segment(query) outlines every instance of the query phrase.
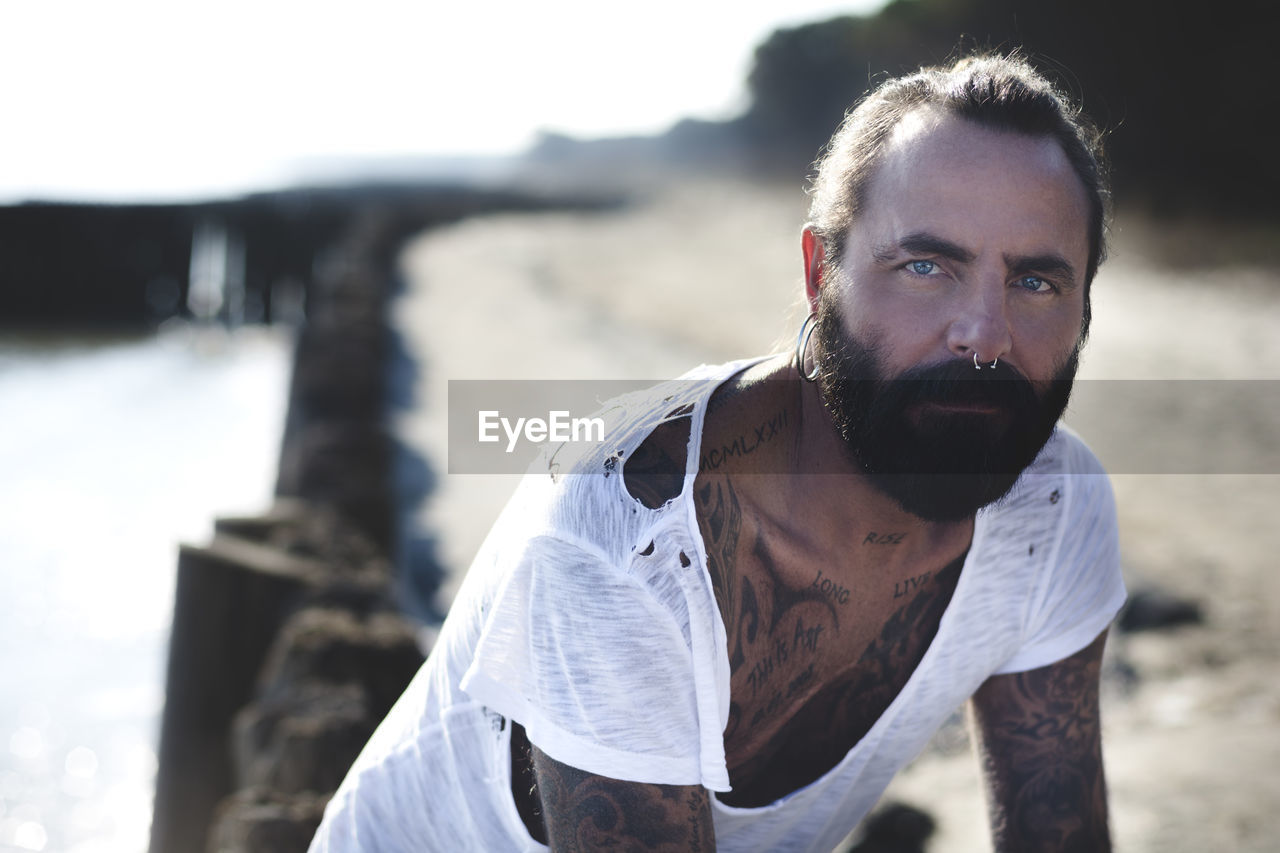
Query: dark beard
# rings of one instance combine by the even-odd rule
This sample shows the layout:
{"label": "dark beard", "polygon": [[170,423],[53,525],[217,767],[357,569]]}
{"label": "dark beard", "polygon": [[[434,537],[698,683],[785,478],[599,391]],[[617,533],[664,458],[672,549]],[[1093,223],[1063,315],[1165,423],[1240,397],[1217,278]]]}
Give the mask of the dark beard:
{"label": "dark beard", "polygon": [[[892,379],[885,379],[876,348],[863,345],[845,332],[836,311],[824,304],[819,312],[814,356],[820,369],[816,385],[854,464],[863,471],[877,488],[910,513],[928,521],[958,521],[972,516],[978,509],[1004,497],[1047,442],[1066,407],[1078,363],[1078,345],[1040,393],[1018,370],[1004,363],[975,370],[973,362],[960,359],[913,368]],[[997,407],[996,413],[942,411],[923,404],[978,404]]]}

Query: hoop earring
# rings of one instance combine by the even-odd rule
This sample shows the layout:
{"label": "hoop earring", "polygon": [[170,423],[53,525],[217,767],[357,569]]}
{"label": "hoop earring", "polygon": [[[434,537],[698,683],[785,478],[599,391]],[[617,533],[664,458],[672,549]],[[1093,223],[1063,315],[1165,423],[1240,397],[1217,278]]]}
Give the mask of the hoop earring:
{"label": "hoop earring", "polygon": [[811,373],[804,370],[805,355],[807,351],[812,334],[817,327],[817,319],[816,312],[811,312],[803,323],[797,340],[795,359],[796,368],[803,380],[814,383],[820,371],[816,363]]}

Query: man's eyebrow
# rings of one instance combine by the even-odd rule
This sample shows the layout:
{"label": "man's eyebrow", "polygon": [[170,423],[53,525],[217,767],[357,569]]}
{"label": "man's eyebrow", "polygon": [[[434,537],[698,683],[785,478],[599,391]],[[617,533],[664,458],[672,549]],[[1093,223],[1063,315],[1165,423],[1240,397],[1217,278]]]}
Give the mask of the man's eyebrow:
{"label": "man's eyebrow", "polygon": [[872,255],[875,260],[882,262],[888,262],[902,254],[913,254],[936,255],[962,263],[971,263],[975,257],[974,253],[953,242],[927,232],[914,232],[903,237],[895,244],[887,244],[873,248]]}
{"label": "man's eyebrow", "polygon": [[1075,269],[1066,259],[1059,255],[1051,253],[1022,256],[1004,256],[1005,265],[1013,274],[1040,273],[1063,279],[1066,283],[1073,284],[1077,281]]}

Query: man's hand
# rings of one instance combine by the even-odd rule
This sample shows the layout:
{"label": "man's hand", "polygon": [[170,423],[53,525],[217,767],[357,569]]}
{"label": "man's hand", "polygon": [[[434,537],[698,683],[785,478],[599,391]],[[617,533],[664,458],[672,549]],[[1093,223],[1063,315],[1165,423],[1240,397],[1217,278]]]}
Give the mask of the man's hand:
{"label": "man's hand", "polygon": [[1078,851],[1092,853],[1110,850],[1106,797],[1101,751],[1098,702],[1099,673],[1106,631],[1085,649],[1055,664],[1022,673],[993,676],[974,694],[971,705],[972,721],[985,780],[994,847],[1000,853],[1019,851]]}
{"label": "man's hand", "polygon": [[549,847],[554,851],[669,851],[673,853],[713,853],[715,845],[708,791],[700,786],[676,786],[626,782],[591,774],[560,763],[533,747],[533,761],[538,793],[540,797]]}

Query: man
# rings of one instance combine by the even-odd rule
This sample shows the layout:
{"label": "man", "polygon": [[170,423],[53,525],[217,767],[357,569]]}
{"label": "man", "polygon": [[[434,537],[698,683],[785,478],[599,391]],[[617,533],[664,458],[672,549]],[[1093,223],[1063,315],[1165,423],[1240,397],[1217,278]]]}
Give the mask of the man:
{"label": "man", "polygon": [[701,368],[650,393],[621,398],[608,408],[608,445],[573,458],[557,449],[520,488],[475,559],[430,659],[336,793],[312,850],[692,850],[830,850],[862,819],[890,780],[956,707],[970,697],[997,850],[1106,850],[1109,846],[1097,707],[1098,674],[1106,628],[1122,601],[1112,496],[1103,471],[1077,438],[1055,425],[1063,410],[1089,319],[1089,287],[1103,253],[1104,188],[1095,137],[1042,78],[1017,59],[976,58],[881,85],[846,119],[821,163],[802,243],[809,316],[793,354]]}

